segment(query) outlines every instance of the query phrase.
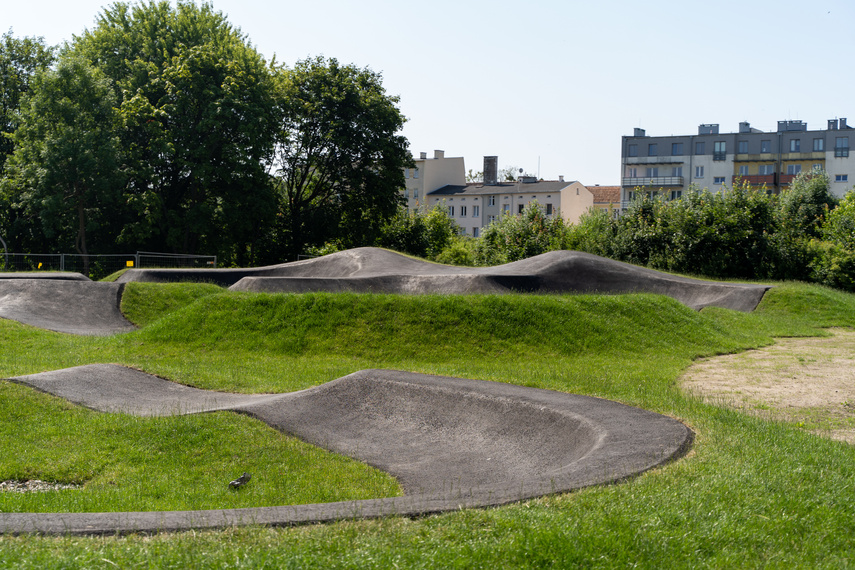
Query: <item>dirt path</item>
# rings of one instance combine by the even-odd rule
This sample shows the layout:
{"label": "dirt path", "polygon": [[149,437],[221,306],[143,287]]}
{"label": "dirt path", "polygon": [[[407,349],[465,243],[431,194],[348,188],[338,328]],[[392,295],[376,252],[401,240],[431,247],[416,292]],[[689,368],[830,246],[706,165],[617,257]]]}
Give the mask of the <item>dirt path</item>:
{"label": "dirt path", "polygon": [[823,435],[855,444],[855,330],[831,329],[831,337],[778,339],[774,345],[737,354],[720,356],[700,360],[691,366],[679,380],[683,388],[708,400],[720,402],[751,413],[792,422]]}

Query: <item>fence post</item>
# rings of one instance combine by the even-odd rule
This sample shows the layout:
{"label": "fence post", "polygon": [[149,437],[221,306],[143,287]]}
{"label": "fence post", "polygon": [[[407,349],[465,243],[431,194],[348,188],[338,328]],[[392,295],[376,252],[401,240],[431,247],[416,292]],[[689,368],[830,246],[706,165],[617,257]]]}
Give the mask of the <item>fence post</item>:
{"label": "fence post", "polygon": [[61,261],[60,266],[60,271],[65,271],[65,254],[63,253],[64,254],[60,254],[61,259],[59,260]]}

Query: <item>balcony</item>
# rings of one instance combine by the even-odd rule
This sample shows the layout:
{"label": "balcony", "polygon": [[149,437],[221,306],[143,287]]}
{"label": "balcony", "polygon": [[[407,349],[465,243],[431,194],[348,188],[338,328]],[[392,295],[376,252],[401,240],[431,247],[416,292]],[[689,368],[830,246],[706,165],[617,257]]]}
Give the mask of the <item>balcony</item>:
{"label": "balcony", "polygon": [[779,177],[779,183],[781,186],[788,185],[792,182],[792,180],[798,175],[796,174],[780,174]]}
{"label": "balcony", "polygon": [[771,187],[776,185],[776,181],[777,175],[773,173],[774,174],[762,175],[732,175],[732,184],[736,184],[740,182],[748,184],[753,187],[760,187],[764,185]]}
{"label": "balcony", "polygon": [[843,147],[838,147],[834,149],[835,154],[834,155],[836,158],[841,157],[848,157],[849,155],[849,149],[848,147],[842,148]]}
{"label": "balcony", "polygon": [[624,159],[626,164],[684,164],[684,158],[681,154],[680,156],[654,156],[632,157],[625,157]]}
{"label": "balcony", "polygon": [[668,176],[666,177],[644,177],[622,178],[622,186],[627,187],[643,187],[647,186],[660,187],[684,186],[684,177],[680,176]]}

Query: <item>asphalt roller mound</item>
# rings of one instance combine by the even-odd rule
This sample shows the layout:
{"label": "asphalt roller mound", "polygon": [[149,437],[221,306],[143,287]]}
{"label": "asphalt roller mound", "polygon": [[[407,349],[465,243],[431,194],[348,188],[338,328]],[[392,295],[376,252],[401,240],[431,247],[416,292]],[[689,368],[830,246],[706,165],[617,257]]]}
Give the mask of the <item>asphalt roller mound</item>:
{"label": "asphalt roller mound", "polygon": [[358,292],[407,294],[538,293],[598,293],[602,294],[651,293],[667,295],[697,310],[709,305],[742,311],[752,311],[759,303],[769,286],[717,282],[681,277],[581,252],[571,251],[554,251],[500,266],[472,268],[442,265],[412,258],[386,250],[368,247],[348,250],[313,259],[254,269],[132,269],[121,275],[120,281],[168,282],[173,281],[211,281],[239,291],[303,293],[308,292]]}
{"label": "asphalt roller mound", "polygon": [[403,497],[307,505],[199,511],[100,513],[0,513],[0,532],[9,533],[104,534],[225,527],[246,524],[282,525],[395,515],[411,516],[466,508],[498,505],[631,477],[682,455],[691,444],[693,433],[679,421],[651,412],[602,399],[499,383],[385,370],[365,370],[304,391],[286,394],[244,395],[197,390],[116,365],[92,365],[11,379],[96,410],[146,415],[161,415],[227,410],[248,414],[280,430],[327,449],[364,461],[397,477],[406,491]]}

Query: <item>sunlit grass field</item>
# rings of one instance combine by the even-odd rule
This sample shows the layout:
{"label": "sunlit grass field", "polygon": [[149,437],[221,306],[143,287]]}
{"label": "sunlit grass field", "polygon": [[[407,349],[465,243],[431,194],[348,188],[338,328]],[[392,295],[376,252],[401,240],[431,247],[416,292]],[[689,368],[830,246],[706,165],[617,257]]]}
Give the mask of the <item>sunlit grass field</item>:
{"label": "sunlit grass field", "polygon": [[[824,335],[824,328],[855,326],[855,296],[795,282],[776,286],[753,314],[710,308],[697,313],[671,299],[652,295],[600,296],[415,296],[328,294],[284,295],[234,293],[206,284],[131,284],[126,289],[122,310],[141,330],[107,338],[74,337],[0,320],[0,376],[7,377],[97,362],[121,363],[200,388],[252,393],[293,391],[317,385],[363,368],[389,368],[506,382],[608,398],[676,417],[697,432],[689,456],[626,482],[494,508],[423,517],[347,522],[291,528],[251,528],[124,537],[0,537],[0,567],[462,567],[845,567],[855,558],[855,449],[811,434],[795,426],[751,417],[685,396],[676,386],[680,374],[695,358],[765,346],[781,336]],[[252,419],[228,413],[154,419],[95,413],[9,382],[0,382],[0,413],[2,418],[0,480],[35,478],[80,484],[82,489],[0,496],[1,511],[186,509],[287,504],[385,496],[401,493],[393,479],[361,464],[303,444]],[[226,484],[243,471],[253,471],[253,484],[234,492]]]}

